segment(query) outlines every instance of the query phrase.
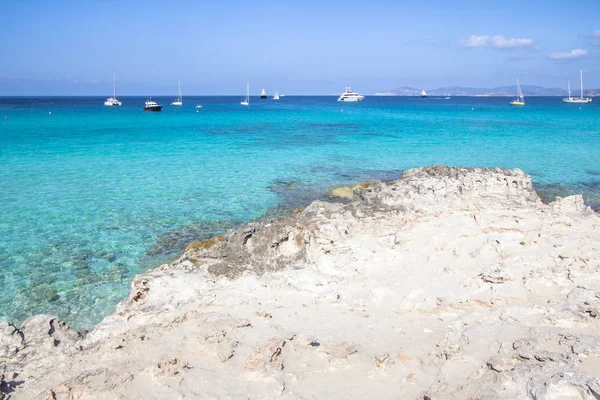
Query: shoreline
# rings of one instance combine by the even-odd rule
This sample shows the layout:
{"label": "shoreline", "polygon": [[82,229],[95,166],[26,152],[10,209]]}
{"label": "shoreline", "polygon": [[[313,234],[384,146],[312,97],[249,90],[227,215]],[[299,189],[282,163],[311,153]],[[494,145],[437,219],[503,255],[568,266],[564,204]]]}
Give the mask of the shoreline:
{"label": "shoreline", "polygon": [[392,393],[403,393],[403,397],[460,398],[485,394],[516,398],[564,393],[599,393],[600,382],[593,372],[600,363],[600,280],[595,277],[600,267],[600,251],[593,239],[600,229],[600,217],[584,204],[581,196],[572,196],[544,205],[533,189],[531,179],[520,170],[434,167],[405,170],[402,179],[386,182],[374,181],[353,188],[351,202],[314,202],[292,215],[247,223],[237,230],[194,244],[178,259],[135,277],[128,297],[90,333],[73,331],[54,317],[40,315],[29,318],[20,327],[0,322],[0,387],[15,398],[84,396],[156,398],[175,395],[238,398],[250,396],[297,398],[308,396],[346,398],[370,396],[389,399]]}

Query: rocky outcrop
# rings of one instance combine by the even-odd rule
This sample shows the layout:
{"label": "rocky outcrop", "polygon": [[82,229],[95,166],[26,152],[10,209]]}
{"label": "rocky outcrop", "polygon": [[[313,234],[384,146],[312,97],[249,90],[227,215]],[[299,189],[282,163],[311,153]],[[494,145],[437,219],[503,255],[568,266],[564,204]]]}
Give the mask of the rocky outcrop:
{"label": "rocky outcrop", "polygon": [[338,203],[317,201],[291,216],[251,223],[223,236],[191,244],[179,259],[135,278],[130,296],[90,334],[77,333],[50,316],[36,316],[19,327],[5,324],[0,327],[0,386],[3,398],[105,398],[275,398],[540,399],[599,399],[600,395],[600,220],[577,196],[560,199],[549,205],[543,204],[533,190],[529,177],[519,170],[450,168],[438,166],[406,171],[401,181],[371,182],[342,192],[353,200]]}

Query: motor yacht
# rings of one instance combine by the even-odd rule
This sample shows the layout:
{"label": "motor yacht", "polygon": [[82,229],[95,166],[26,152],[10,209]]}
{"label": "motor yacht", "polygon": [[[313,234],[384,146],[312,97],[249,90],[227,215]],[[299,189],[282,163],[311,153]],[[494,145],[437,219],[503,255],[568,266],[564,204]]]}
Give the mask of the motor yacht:
{"label": "motor yacht", "polygon": [[150,98],[145,102],[145,105],[143,109],[145,111],[161,112],[163,106],[157,103]]}
{"label": "motor yacht", "polygon": [[339,98],[338,97],[338,101],[343,102],[361,102],[364,98],[366,96],[364,96],[352,91],[350,87],[346,87],[345,92],[341,94]]}

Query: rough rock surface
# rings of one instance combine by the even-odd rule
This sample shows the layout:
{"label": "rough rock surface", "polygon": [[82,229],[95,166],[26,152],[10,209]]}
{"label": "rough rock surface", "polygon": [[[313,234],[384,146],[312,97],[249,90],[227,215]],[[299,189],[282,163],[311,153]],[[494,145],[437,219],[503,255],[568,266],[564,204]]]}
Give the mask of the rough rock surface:
{"label": "rough rock surface", "polygon": [[582,196],[570,196],[545,206],[532,189],[530,178],[519,170],[446,168],[437,166],[406,171],[402,180],[384,183],[374,182],[354,188],[352,203],[315,202],[292,217],[254,223],[207,242],[193,243],[179,260],[136,277],[129,298],[89,334],[75,332],[51,316],[35,316],[19,326],[0,324],[0,398],[23,399],[121,399],[130,398],[229,399],[266,398],[299,399],[600,399],[600,218],[583,204]]}

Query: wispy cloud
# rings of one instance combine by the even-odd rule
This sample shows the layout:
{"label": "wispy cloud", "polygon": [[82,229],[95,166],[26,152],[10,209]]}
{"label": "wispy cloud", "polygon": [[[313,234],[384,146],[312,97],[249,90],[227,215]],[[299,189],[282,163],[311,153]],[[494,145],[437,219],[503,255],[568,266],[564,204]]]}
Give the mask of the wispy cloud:
{"label": "wispy cloud", "polygon": [[592,34],[592,37],[595,37],[600,38],[600,29],[595,30]]}
{"label": "wispy cloud", "polygon": [[555,60],[567,60],[574,59],[586,56],[588,54],[588,50],[586,49],[582,49],[578,48],[572,50],[568,52],[554,52],[549,55],[549,58]]}
{"label": "wispy cloud", "polygon": [[502,49],[534,48],[535,44],[534,40],[529,38],[510,38],[500,35],[491,36],[487,35],[473,35],[468,38],[458,41],[465,47],[472,48],[485,46]]}

